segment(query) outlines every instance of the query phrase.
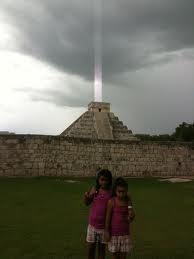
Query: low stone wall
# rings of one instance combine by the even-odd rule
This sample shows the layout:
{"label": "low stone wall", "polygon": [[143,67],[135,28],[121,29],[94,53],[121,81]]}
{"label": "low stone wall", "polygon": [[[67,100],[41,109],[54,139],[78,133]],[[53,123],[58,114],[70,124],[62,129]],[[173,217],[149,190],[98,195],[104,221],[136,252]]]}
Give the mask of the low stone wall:
{"label": "low stone wall", "polygon": [[109,168],[115,176],[179,176],[194,176],[194,143],[162,142],[137,142],[121,141],[101,140],[95,141],[88,139],[69,138],[65,137],[53,136],[25,135],[2,135],[0,138],[0,176],[94,176],[100,168]]}

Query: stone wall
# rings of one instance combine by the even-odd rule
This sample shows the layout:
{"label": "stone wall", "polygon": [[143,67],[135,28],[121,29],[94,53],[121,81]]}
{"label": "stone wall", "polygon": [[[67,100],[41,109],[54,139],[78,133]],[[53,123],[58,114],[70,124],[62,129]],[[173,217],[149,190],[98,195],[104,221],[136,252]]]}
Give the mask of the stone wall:
{"label": "stone wall", "polygon": [[0,138],[0,176],[94,176],[100,168],[107,168],[111,170],[113,175],[126,176],[187,176],[194,175],[194,143],[160,142],[135,142],[123,141],[101,140],[96,140],[72,138],[53,136],[25,135],[2,135]]}

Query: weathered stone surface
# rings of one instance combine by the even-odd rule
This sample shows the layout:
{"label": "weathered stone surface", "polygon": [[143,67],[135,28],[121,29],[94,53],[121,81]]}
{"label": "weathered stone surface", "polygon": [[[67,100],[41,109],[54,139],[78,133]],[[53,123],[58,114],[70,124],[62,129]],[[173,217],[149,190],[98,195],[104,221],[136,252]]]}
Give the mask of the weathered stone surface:
{"label": "weathered stone surface", "polygon": [[93,140],[89,139],[52,136],[24,135],[2,135],[0,138],[0,176],[45,176],[95,176],[97,171],[101,168],[109,168],[115,176],[121,175],[126,176],[178,176],[183,175],[187,176],[191,175],[194,176],[194,144],[190,143],[164,142],[159,143],[147,142],[132,142],[125,140],[116,141],[114,140]]}
{"label": "weathered stone surface", "polygon": [[138,141],[138,139],[133,135],[131,130],[128,130],[127,126],[124,126],[122,122],[112,113],[110,111],[110,104],[102,102],[91,102],[88,106],[88,111],[82,115],[74,122],[63,132],[62,131],[61,136],[65,136],[79,138],[101,139],[118,140],[123,140]]}

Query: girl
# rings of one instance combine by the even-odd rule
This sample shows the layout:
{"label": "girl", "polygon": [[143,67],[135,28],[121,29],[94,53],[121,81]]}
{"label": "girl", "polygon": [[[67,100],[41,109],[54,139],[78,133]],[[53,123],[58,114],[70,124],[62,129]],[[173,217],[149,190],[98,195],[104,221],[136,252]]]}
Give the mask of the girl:
{"label": "girl", "polygon": [[113,259],[126,259],[127,254],[131,252],[132,247],[130,235],[130,223],[134,218],[135,214],[132,208],[132,203],[130,198],[128,194],[128,184],[123,178],[119,177],[115,181],[113,188],[113,198],[108,201],[106,217],[105,232],[106,230],[105,238],[108,243],[108,249],[111,253]]}
{"label": "girl", "polygon": [[91,188],[90,191],[86,192],[84,196],[84,201],[86,205],[90,205],[91,203],[91,208],[89,216],[89,222],[87,232],[87,236],[86,240],[88,244],[88,259],[94,259],[95,257],[96,244],[97,244],[98,250],[98,259],[104,259],[105,257],[105,227],[106,209],[108,200],[111,198],[112,175],[110,171],[105,169],[103,169],[98,173],[96,181],[96,186]]}

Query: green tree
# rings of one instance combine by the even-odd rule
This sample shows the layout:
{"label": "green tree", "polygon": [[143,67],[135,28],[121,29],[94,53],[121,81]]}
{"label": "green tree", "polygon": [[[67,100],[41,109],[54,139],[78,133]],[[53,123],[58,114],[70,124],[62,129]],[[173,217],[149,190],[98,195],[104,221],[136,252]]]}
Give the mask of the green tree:
{"label": "green tree", "polygon": [[183,141],[193,141],[194,139],[194,122],[193,124],[189,124],[189,123],[184,122],[178,126],[175,130],[175,133],[173,133],[173,137],[174,136],[176,140]]}
{"label": "green tree", "polygon": [[174,133],[170,135],[168,134],[153,135],[145,134],[136,134],[136,137],[143,141],[189,141],[194,141],[194,123],[191,124],[184,122],[181,124],[176,128]]}

